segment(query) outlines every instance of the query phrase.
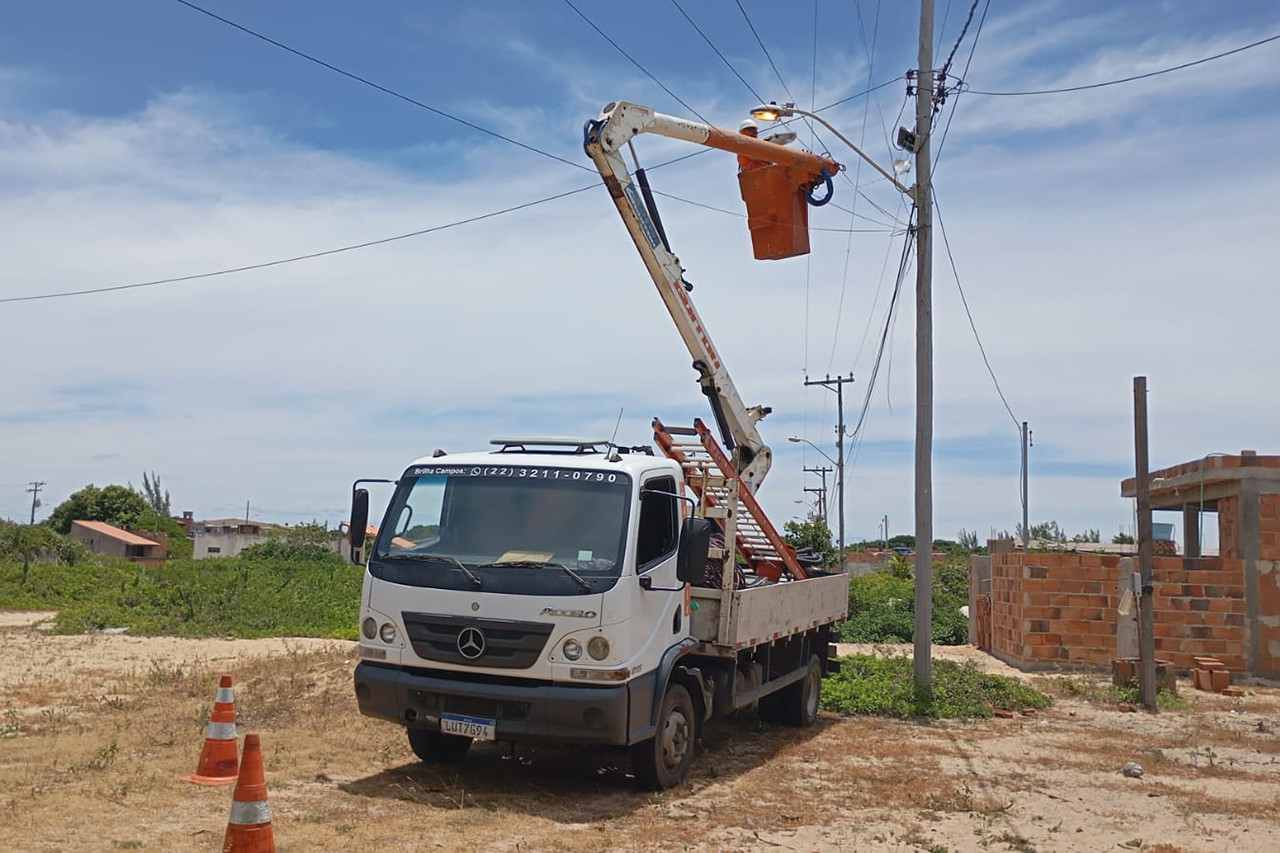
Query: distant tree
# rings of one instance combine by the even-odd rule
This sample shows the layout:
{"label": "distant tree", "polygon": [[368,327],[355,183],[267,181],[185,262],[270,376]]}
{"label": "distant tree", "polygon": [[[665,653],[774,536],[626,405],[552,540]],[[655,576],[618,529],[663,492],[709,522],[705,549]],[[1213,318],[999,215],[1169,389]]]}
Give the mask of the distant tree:
{"label": "distant tree", "polygon": [[1113,536],[1111,542],[1114,544],[1135,544],[1134,537],[1122,531]]}
{"label": "distant tree", "polygon": [[833,546],[831,531],[825,522],[816,517],[811,517],[804,522],[788,521],[784,526],[784,537],[788,543],[799,549],[808,548],[821,556],[823,566],[837,566],[838,560],[837,549]]}
{"label": "distant tree", "polygon": [[27,583],[30,562],[38,556],[56,551],[60,538],[50,529],[41,525],[7,524],[0,528],[0,555],[8,556],[21,559],[23,564],[22,585]]}
{"label": "distant tree", "polygon": [[[1068,541],[1066,536],[1055,520],[1031,525],[1029,538],[1044,541],[1062,543]],[[1023,539],[1024,527],[1019,523],[1016,528],[1016,535],[1018,539]]]}
{"label": "distant tree", "polygon": [[1071,537],[1071,542],[1076,543],[1095,543],[1101,541],[1101,535],[1099,529],[1085,529],[1085,530]]}
{"label": "distant tree", "polygon": [[957,540],[960,546],[970,551],[978,551],[980,547],[976,530],[971,532],[966,529],[962,528],[957,535]]}
{"label": "distant tree", "polygon": [[192,555],[193,545],[180,525],[167,516],[156,512],[141,494],[127,486],[109,485],[100,489],[91,484],[73,494],[54,509],[44,524],[56,532],[64,535],[70,532],[72,520],[102,521],[121,528],[166,533],[168,542],[167,551],[170,557],[188,558]]}
{"label": "distant tree", "polygon": [[146,502],[157,515],[167,517],[171,516],[171,504],[169,491],[162,489],[159,476],[153,471],[149,476],[144,470],[143,477],[143,486],[141,494]]}

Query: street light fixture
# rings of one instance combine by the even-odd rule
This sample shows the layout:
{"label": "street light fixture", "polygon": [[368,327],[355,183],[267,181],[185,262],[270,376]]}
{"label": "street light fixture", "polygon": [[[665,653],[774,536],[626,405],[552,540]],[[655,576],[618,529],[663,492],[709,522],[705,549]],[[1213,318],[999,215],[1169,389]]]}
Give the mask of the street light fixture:
{"label": "street light fixture", "polygon": [[752,118],[772,122],[787,117],[804,116],[820,123],[894,185],[898,190],[914,199],[914,191],[900,182],[895,175],[884,168],[821,116],[813,112],[797,107],[793,104],[779,104],[772,102],[754,107],[751,111]]}
{"label": "street light fixture", "polygon": [[840,564],[839,568],[843,571],[845,558],[844,523],[844,476],[843,453],[839,453],[841,459],[834,459],[818,446],[807,439],[796,436],[789,436],[788,441],[794,443],[802,443],[808,445],[836,467],[837,473],[838,503],[838,551]]}

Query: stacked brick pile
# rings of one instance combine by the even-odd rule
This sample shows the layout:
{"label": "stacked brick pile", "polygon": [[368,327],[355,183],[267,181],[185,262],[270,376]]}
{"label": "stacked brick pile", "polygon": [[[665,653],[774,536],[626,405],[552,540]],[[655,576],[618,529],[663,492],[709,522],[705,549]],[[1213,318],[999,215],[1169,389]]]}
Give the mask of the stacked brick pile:
{"label": "stacked brick pile", "polygon": [[1239,697],[1244,695],[1243,690],[1239,687],[1231,685],[1231,677],[1230,672],[1220,659],[1197,655],[1194,659],[1193,680],[1194,686],[1198,690],[1220,693],[1230,696]]}

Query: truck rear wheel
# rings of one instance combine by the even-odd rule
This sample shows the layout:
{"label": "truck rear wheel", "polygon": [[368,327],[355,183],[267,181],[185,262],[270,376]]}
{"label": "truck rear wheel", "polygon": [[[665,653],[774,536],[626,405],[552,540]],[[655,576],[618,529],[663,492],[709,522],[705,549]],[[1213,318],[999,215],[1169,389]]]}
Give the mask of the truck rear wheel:
{"label": "truck rear wheel", "polygon": [[822,661],[817,655],[811,655],[804,678],[782,689],[777,695],[781,722],[791,726],[802,727],[813,725],[818,716],[822,679]]}
{"label": "truck rear wheel", "polygon": [[406,730],[411,749],[420,760],[429,763],[457,764],[463,761],[472,743],[472,738],[447,734],[427,729],[409,728]]}
{"label": "truck rear wheel", "polygon": [[648,790],[663,790],[676,786],[684,779],[693,756],[697,722],[691,697],[686,688],[678,684],[670,684],[664,696],[657,722],[657,732],[653,738],[636,744],[631,748],[632,769],[638,783]]}

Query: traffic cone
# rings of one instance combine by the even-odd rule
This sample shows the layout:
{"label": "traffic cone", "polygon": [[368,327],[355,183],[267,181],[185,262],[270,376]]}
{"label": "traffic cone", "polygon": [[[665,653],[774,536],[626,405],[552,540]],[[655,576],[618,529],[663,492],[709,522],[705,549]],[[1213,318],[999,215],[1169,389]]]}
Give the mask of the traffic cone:
{"label": "traffic cone", "polygon": [[210,786],[230,785],[236,782],[238,762],[236,719],[231,676],[225,674],[220,677],[219,686],[196,772],[192,776],[181,777],[183,781]]}
{"label": "traffic cone", "polygon": [[222,849],[223,853],[275,853],[275,848],[259,737],[257,733],[246,734],[243,758],[233,797],[229,821]]}

